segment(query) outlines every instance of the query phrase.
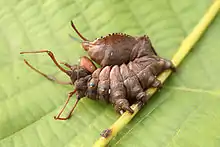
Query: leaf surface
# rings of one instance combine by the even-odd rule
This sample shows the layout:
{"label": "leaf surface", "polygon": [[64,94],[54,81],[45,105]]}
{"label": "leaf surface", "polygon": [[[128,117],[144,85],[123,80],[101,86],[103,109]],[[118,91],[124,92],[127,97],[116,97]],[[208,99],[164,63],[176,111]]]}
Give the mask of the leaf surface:
{"label": "leaf surface", "polygon": [[[21,147],[25,146],[40,147],[60,147],[91,146],[98,137],[101,131],[108,127],[119,117],[114,111],[111,105],[86,99],[82,99],[70,120],[64,121],[56,121],[52,118],[61,108],[67,96],[68,92],[73,91],[73,87],[54,84],[28,68],[23,62],[23,58],[27,59],[32,65],[44,72],[55,76],[65,81],[69,80],[65,75],[57,69],[46,54],[24,55],[19,55],[19,51],[27,51],[45,49],[51,50],[59,61],[64,61],[76,65],[80,56],[86,55],[78,41],[72,39],[67,35],[78,36],[72,30],[69,23],[71,19],[83,35],[91,40],[106,34],[116,32],[122,32],[132,35],[149,35],[159,55],[171,59],[181,42],[190,32],[204,14],[212,2],[208,0],[183,0],[179,1],[171,0],[137,0],[127,1],[110,0],[102,1],[83,0],[73,1],[69,0],[57,1],[48,0],[44,1],[35,1],[27,0],[21,1],[15,0],[1,1],[0,1],[0,101],[0,147]],[[220,80],[217,76],[220,71],[219,61],[220,49],[219,51],[220,16],[218,16],[203,37],[183,62],[176,73],[171,76],[165,84],[163,89],[157,93],[124,130],[112,140],[110,146],[134,146],[159,147],[163,146],[172,147],[220,146],[220,109],[219,105],[220,99]],[[75,101],[75,97],[73,97],[64,115],[68,112]]]}

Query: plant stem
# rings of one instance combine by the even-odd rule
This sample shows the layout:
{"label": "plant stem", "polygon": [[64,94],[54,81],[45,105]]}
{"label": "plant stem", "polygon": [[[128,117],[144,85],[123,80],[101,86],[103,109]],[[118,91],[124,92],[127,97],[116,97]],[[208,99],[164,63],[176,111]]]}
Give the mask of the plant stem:
{"label": "plant stem", "polygon": [[[220,0],[215,0],[213,4],[211,5],[209,9],[200,21],[193,30],[182,42],[178,50],[172,59],[173,64],[177,67],[180,63],[186,56],[195,44],[201,37],[210,24],[217,14],[219,10],[220,6]],[[107,129],[110,133],[105,139],[105,137],[101,137],[97,140],[93,146],[94,147],[102,147],[106,146],[113,137],[116,136],[119,131],[125,127],[125,125],[129,123],[131,119],[135,116],[140,109],[142,107],[140,107],[136,104],[135,104],[130,107],[134,110],[134,114],[130,114],[129,112],[125,112],[112,126]],[[158,79],[163,83],[168,78],[172,71],[170,70],[166,70],[158,76]],[[151,88],[146,91],[146,92],[149,97],[150,97],[158,90],[155,88]]]}

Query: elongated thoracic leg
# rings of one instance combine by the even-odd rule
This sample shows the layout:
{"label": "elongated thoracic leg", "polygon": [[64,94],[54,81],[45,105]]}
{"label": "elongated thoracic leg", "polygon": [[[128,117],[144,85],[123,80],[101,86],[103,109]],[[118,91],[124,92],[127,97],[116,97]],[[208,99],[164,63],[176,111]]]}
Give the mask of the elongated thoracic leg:
{"label": "elongated thoracic leg", "polygon": [[39,53],[47,53],[58,68],[65,73],[70,76],[71,75],[71,71],[69,71],[60,66],[56,59],[54,55],[51,51],[47,50],[42,50],[38,51],[34,51],[20,52],[20,54],[25,54],[32,53],[30,54]]}
{"label": "elongated thoracic leg", "polygon": [[110,102],[114,105],[115,109],[118,113],[120,113],[124,111],[130,111],[128,112],[132,113],[134,112],[130,107],[130,105],[127,99],[126,98],[126,91],[123,83],[123,79],[120,73],[119,67],[118,65],[114,65],[110,73]]}
{"label": "elongated thoracic leg", "polygon": [[26,64],[32,69],[36,72],[40,74],[49,80],[58,84],[65,85],[72,85],[72,84],[71,80],[70,82],[63,81],[56,79],[56,77],[49,75],[46,74],[33,67],[29,62],[24,59],[25,64]]}
{"label": "elongated thoracic leg", "polygon": [[78,98],[77,98],[75,103],[68,115],[67,117],[60,117],[66,107],[69,102],[70,99],[76,91],[75,89],[74,91],[70,92],[66,101],[63,107],[57,116],[54,116],[54,119],[59,120],[65,120],[70,118],[72,113],[77,105],[80,99]]}
{"label": "elongated thoracic leg", "polygon": [[65,65],[67,68],[72,69],[72,66],[69,64],[65,62],[58,62],[61,64]]}
{"label": "elongated thoracic leg", "polygon": [[[59,80],[52,76],[48,75],[47,75],[33,67],[27,60],[24,60],[25,63],[32,69],[46,78],[51,81],[55,82],[59,84],[66,85],[72,85],[72,82],[64,82]],[[52,52],[50,51],[45,50],[41,50],[41,51],[22,52],[19,54],[34,53],[40,53],[47,52],[48,54],[59,69],[64,72],[68,75],[70,75],[70,71],[66,70],[59,65],[54,56]]]}
{"label": "elongated thoracic leg", "polygon": [[[75,85],[75,89],[76,88],[74,91],[70,92],[66,101],[66,102],[58,115],[54,117],[55,119],[64,120],[65,120],[71,117],[71,115],[75,108],[81,98],[85,96],[86,93],[88,80],[91,78],[91,75],[87,73],[89,72],[84,70],[89,70],[86,68],[90,68],[89,69],[92,73],[94,69],[96,69],[95,65],[93,64],[91,60],[90,60],[86,57],[82,57],[80,61],[80,67],[78,68],[82,68],[81,71],[81,72],[74,69],[74,66],[72,66],[67,63],[60,63],[63,64],[69,68],[73,71],[79,72],[77,73],[78,77],[74,78],[74,82],[72,81]],[[67,105],[70,99],[75,92],[77,96],[77,99],[73,107],[69,113],[67,117],[60,117]],[[73,78],[72,76],[71,78]]]}

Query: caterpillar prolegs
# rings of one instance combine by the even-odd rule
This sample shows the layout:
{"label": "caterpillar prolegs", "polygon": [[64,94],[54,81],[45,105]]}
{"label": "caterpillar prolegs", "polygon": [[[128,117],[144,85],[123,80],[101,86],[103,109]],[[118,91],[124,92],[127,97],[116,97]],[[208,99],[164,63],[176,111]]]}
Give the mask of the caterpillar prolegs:
{"label": "caterpillar prolegs", "polygon": [[[129,111],[129,112],[133,113],[133,111],[130,107],[130,105],[136,102],[140,101],[144,103],[149,99],[146,95],[145,90],[151,87],[159,88],[162,86],[160,81],[155,77],[163,71],[167,69],[175,69],[172,63],[168,60],[161,58],[157,56],[153,56],[149,57],[145,56],[140,58],[136,58],[134,61],[131,61],[127,64],[118,65],[110,66],[104,66],[106,67],[96,69],[92,74],[85,75],[85,73],[88,73],[88,70],[82,66],[77,67],[79,71],[75,69],[71,71],[77,72],[81,73],[77,75],[84,75],[78,77],[77,81],[75,77],[71,81],[75,84],[76,92],[79,98],[86,97],[95,100],[103,100],[110,103],[114,105],[116,111],[121,113],[125,111]],[[92,63],[88,58],[86,60]]]}

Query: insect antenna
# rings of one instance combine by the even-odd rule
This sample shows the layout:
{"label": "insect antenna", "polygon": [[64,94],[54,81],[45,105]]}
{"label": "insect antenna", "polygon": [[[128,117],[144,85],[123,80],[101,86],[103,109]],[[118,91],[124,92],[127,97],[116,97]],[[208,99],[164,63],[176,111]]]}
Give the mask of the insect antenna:
{"label": "insect antenna", "polygon": [[68,34],[71,39],[80,43],[82,43],[82,41],[75,37],[70,34]]}
{"label": "insect antenna", "polygon": [[82,35],[77,29],[74,24],[72,20],[71,22],[71,25],[72,27],[78,35],[79,37],[85,41],[87,41],[89,40],[84,37]]}

